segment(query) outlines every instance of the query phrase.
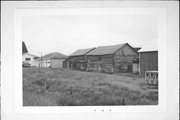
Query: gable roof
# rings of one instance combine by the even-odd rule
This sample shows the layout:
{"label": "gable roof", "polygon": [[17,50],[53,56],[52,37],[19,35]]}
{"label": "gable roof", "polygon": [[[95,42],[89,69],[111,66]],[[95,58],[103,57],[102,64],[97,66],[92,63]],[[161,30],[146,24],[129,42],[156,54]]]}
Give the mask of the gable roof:
{"label": "gable roof", "polygon": [[148,45],[147,43],[143,48],[138,51],[139,52],[145,52],[158,51],[158,43],[157,42],[159,41],[155,40],[153,40],[149,42],[148,41]]}
{"label": "gable roof", "polygon": [[96,48],[89,48],[85,49],[79,49],[72,53],[70,56],[76,56],[85,55],[95,49]]}
{"label": "gable roof", "polygon": [[27,48],[24,41],[23,43],[22,41],[22,52],[23,54],[28,52]]}
{"label": "gable roof", "polygon": [[119,49],[123,47],[123,46],[128,44],[129,45],[128,43],[123,43],[123,44],[108,46],[100,46],[95,49],[87,54],[88,55],[100,55],[109,54],[113,54]]}
{"label": "gable roof", "polygon": [[24,55],[34,56],[33,57],[35,58],[33,59],[38,59],[40,57],[32,54],[26,53],[22,54]]}
{"label": "gable roof", "polygon": [[140,50],[142,48],[140,47],[133,47],[133,48],[136,52]]}
{"label": "gable roof", "polygon": [[[42,56],[42,59],[66,59],[67,57],[67,56],[61,53],[57,52],[52,52],[54,53],[45,54],[47,55]],[[41,59],[41,58],[40,57],[40,59]]]}

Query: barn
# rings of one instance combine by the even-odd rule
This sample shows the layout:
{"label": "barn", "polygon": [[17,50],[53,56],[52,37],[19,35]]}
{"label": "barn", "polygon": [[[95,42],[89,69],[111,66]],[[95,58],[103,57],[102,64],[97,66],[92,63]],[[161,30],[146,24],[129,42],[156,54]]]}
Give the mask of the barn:
{"label": "barn", "polygon": [[67,56],[61,53],[57,52],[52,52],[54,53],[50,53],[45,55],[38,59],[39,61],[39,67],[45,67],[58,68],[62,68],[63,66],[63,62],[66,58],[67,60]]}
{"label": "barn", "polygon": [[86,54],[95,49],[96,48],[89,48],[85,49],[79,49],[72,53],[69,57],[70,58],[68,58],[64,61],[63,66],[65,68],[80,70],[86,70],[87,66],[87,58]]}
{"label": "barn", "polygon": [[132,72],[133,66],[133,60],[138,57],[138,53],[127,43],[123,43],[123,44],[108,46],[102,46],[98,47],[87,54],[87,71],[108,72],[106,73],[121,72]]}
{"label": "barn", "polygon": [[139,72],[141,76],[145,76],[145,72],[148,71],[158,71],[158,47],[157,43],[156,45],[157,41],[150,41],[148,44],[138,51],[139,53],[140,62],[139,67]]}

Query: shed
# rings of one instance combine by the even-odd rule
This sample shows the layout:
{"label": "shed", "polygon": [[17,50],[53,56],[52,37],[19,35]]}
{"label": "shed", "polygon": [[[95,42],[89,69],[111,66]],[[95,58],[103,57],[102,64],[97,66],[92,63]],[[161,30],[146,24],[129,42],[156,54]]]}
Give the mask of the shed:
{"label": "shed", "polygon": [[64,61],[63,66],[65,68],[75,69],[80,70],[86,70],[87,64],[86,54],[95,49],[96,48],[88,48],[86,49],[79,49],[74,52]]}
{"label": "shed", "polygon": [[141,49],[138,51],[139,53],[140,62],[139,67],[139,72],[141,76],[145,76],[145,72],[148,71],[158,71],[158,46],[157,41],[153,41],[155,40],[151,41]]}
{"label": "shed", "polygon": [[39,58],[39,66],[42,67],[48,67],[55,68],[59,68],[63,67],[63,62],[67,57],[67,56],[61,53],[57,52],[52,52],[54,53],[45,54],[47,55],[42,56],[42,58]]}
{"label": "shed", "polygon": [[123,44],[108,46],[100,46],[93,50],[87,54],[87,62],[88,60],[87,69],[89,71],[95,71],[112,73],[115,72],[132,72],[132,69],[133,59],[137,57],[138,55],[138,53],[127,43],[123,43]]}

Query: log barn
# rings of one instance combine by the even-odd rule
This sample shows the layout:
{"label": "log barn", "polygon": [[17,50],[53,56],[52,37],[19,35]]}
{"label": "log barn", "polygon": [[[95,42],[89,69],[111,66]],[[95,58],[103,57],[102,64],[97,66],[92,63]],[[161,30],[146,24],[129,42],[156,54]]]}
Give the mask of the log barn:
{"label": "log barn", "polygon": [[85,55],[96,48],[88,48],[86,49],[79,49],[72,53],[63,63],[63,67],[66,68],[71,69],[82,70],[86,70],[87,66],[87,61],[86,57],[88,57]]}
{"label": "log barn", "polygon": [[148,71],[158,71],[158,47],[157,43],[156,45],[157,41],[150,41],[150,43],[149,43],[137,52],[139,52],[140,63],[139,66],[139,72],[141,76],[145,76],[145,72]]}
{"label": "log barn", "polygon": [[124,43],[124,44],[115,45],[111,46],[102,46],[98,47],[87,54],[87,71],[91,71],[104,72],[108,73],[121,72],[132,72],[133,62],[134,59],[138,57],[138,55],[137,51],[134,50],[128,43]]}

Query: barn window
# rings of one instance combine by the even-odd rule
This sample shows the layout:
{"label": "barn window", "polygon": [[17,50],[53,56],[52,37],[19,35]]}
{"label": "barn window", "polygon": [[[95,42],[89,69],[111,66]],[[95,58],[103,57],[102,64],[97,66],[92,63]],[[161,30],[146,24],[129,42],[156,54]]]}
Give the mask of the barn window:
{"label": "barn window", "polygon": [[30,61],[31,59],[30,58],[26,58],[26,61]]}
{"label": "barn window", "polygon": [[139,58],[134,58],[133,61],[133,63],[139,63]]}

